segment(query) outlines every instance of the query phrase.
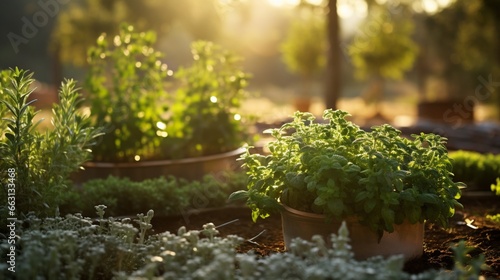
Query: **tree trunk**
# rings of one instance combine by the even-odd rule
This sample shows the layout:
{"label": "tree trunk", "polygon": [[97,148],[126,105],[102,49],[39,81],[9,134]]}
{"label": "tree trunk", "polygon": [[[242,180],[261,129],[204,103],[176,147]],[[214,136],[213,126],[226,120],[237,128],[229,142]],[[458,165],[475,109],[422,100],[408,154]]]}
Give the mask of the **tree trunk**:
{"label": "tree trunk", "polygon": [[337,11],[337,0],[329,0],[328,3],[327,24],[327,28],[329,45],[329,49],[327,61],[327,67],[325,81],[325,90],[324,95],[326,108],[337,109],[337,102],[340,96],[341,88],[341,60],[339,19]]}

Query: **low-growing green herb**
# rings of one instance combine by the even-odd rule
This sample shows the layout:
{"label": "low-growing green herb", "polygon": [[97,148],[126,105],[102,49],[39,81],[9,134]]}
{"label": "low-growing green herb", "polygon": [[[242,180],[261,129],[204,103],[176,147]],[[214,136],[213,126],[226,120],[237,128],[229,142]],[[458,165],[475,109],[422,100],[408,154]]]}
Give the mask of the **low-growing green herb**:
{"label": "low-growing green herb", "polygon": [[208,175],[199,181],[189,181],[173,177],[149,179],[141,182],[132,181],[126,178],[119,178],[111,176],[106,179],[97,179],[86,182],[80,187],[71,189],[63,193],[60,209],[62,214],[79,212],[86,216],[92,216],[95,210],[89,205],[100,204],[107,206],[106,212],[114,216],[123,216],[146,212],[150,209],[154,210],[157,215],[186,215],[190,210],[214,207],[220,207],[226,205],[226,201],[229,194],[245,186],[247,175],[241,172],[228,172],[218,176]]}
{"label": "low-growing green herb", "polygon": [[486,219],[498,224],[500,224],[500,213],[498,214],[490,215],[486,215]]}
{"label": "low-growing green herb", "polygon": [[496,184],[491,184],[490,189],[491,187],[491,191],[492,191],[498,196],[500,196],[500,177],[496,179]]}
{"label": "low-growing green herb", "polygon": [[[139,229],[132,224],[130,219],[105,218],[105,205],[99,205],[95,207],[99,217],[97,221],[78,215],[40,219],[31,214],[18,223],[19,247],[17,253],[15,278],[21,280],[42,279],[151,279],[202,279],[206,280],[295,279],[379,279],[383,280],[390,279],[404,280],[417,279],[425,280],[478,279],[480,271],[485,268],[483,255],[473,259],[467,255],[470,250],[461,241],[455,249],[455,264],[452,270],[429,270],[419,274],[411,275],[403,271],[404,260],[402,256],[393,256],[388,258],[374,257],[360,262],[354,258],[349,242],[349,233],[345,224],[339,229],[338,234],[331,236],[331,247],[320,236],[314,236],[311,241],[295,239],[292,243],[288,252],[259,257],[253,253],[237,253],[237,247],[245,241],[242,237],[234,236],[220,237],[214,224],[206,223],[202,229],[189,231],[182,227],[175,233],[165,232],[148,236],[143,233],[151,228],[152,211],[137,215],[141,223]],[[3,239],[0,244],[0,277],[8,279],[13,277],[7,269],[5,259],[9,246]]]}
{"label": "low-growing green herb", "polygon": [[491,154],[491,153],[482,154],[477,152],[461,150],[456,151],[452,151],[449,155],[452,160],[453,166],[454,180],[466,183],[468,188],[488,191],[488,187],[492,184],[495,184],[496,179],[500,177],[500,155]]}

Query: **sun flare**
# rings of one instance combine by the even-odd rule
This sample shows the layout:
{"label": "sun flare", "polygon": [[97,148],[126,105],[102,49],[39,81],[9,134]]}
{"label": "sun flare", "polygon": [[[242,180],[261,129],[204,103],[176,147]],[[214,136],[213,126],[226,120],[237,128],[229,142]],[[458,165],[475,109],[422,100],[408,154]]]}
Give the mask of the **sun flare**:
{"label": "sun flare", "polygon": [[300,2],[300,0],[268,0],[268,3],[273,6],[278,7],[291,6],[295,6],[299,4]]}

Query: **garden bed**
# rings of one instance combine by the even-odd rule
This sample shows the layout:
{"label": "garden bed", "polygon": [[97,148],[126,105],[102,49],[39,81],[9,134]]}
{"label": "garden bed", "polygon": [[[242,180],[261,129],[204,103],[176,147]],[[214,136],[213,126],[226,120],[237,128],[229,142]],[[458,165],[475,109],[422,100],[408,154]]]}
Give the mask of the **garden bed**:
{"label": "garden bed", "polygon": [[[441,268],[450,269],[453,265],[453,253],[449,247],[462,239],[466,241],[468,246],[476,247],[471,253],[473,257],[484,253],[486,260],[486,264],[490,266],[492,270],[481,273],[488,278],[500,279],[500,225],[490,222],[485,218],[485,214],[494,214],[500,212],[497,196],[490,198],[468,198],[462,201],[465,207],[464,211],[458,211],[450,223],[450,228],[444,229],[431,224],[426,224],[426,231],[424,241],[424,253],[422,257],[405,263],[405,271],[412,273],[420,272],[432,268],[437,269]],[[244,207],[225,207],[227,208],[210,209],[192,212],[183,216],[163,217],[155,217],[152,222],[156,233],[167,231],[176,232],[180,226],[184,226],[188,229],[201,229],[203,224],[211,221],[217,226],[230,222],[229,224],[218,228],[222,236],[231,235],[237,235],[248,240],[237,249],[241,252],[247,252],[252,250],[257,254],[263,256],[284,251],[284,244],[281,230],[281,222],[279,214],[272,216],[264,220],[260,219],[256,224],[251,221],[251,211]],[[467,225],[466,219],[475,221],[471,224]]]}

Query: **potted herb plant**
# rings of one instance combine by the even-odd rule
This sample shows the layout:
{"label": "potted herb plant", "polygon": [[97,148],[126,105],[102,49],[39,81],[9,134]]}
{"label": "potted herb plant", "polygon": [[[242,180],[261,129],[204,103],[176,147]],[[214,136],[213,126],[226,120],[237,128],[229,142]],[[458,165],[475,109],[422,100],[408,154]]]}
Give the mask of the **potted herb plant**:
{"label": "potted herb plant", "polygon": [[268,144],[270,155],[264,155],[247,152],[241,157],[249,175],[248,189],[232,193],[231,199],[245,198],[252,211],[252,219],[264,218],[277,211],[281,212],[285,244],[287,248],[294,237],[309,239],[315,234],[328,235],[337,230],[342,220],[346,221],[350,232],[353,250],[358,258],[380,255],[404,254],[407,259],[421,255],[423,251],[424,222],[429,221],[445,227],[457,206],[461,207],[459,201],[461,183],[452,182],[452,165],[444,144],[446,139],[434,134],[413,135],[411,139],[402,137],[400,131],[388,125],[373,127],[371,131],[366,131],[346,119],[349,113],[339,110],[326,110],[323,115],[324,122],[315,122],[312,113],[295,112],[293,121],[286,123],[280,128],[269,130],[274,140]]}
{"label": "potted herb plant", "polygon": [[181,68],[175,75],[162,60],[164,55],[154,49],[155,37],[154,32],[136,32],[132,26],[123,24],[118,35],[107,41],[105,34],[98,38],[97,45],[89,50],[89,74],[85,85],[90,103],[90,109],[96,123],[107,128],[107,132],[93,151],[94,159],[85,165],[85,173],[75,177],[77,181],[93,178],[102,178],[112,175],[129,178],[135,181],[166,175],[172,175],[189,179],[199,179],[207,173],[213,173],[233,167],[235,159],[244,151],[241,147],[247,138],[245,120],[238,112],[241,101],[245,93],[248,77],[239,67],[237,58],[232,54],[209,42],[200,41],[193,43],[193,65]]}

